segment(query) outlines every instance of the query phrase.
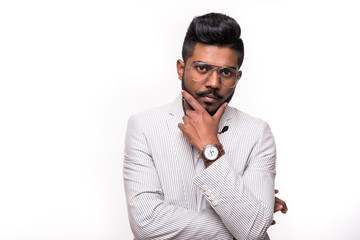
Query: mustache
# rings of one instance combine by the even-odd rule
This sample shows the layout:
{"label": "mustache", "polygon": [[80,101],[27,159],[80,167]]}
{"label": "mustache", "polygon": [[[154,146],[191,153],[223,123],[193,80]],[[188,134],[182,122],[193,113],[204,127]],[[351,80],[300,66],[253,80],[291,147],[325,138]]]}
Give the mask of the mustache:
{"label": "mustache", "polygon": [[223,99],[224,97],[218,93],[218,92],[213,89],[210,89],[208,90],[200,92],[202,91],[195,91],[195,92],[199,97],[203,97],[207,95],[211,95],[209,94],[213,95],[219,99]]}

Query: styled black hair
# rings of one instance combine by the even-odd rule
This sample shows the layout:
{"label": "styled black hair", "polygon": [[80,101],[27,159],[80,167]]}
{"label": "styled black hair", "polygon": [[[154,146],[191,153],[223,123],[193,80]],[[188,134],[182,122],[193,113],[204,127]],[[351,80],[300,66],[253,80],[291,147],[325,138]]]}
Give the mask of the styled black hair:
{"label": "styled black hair", "polygon": [[240,37],[241,33],[241,29],[238,23],[232,18],[226,15],[219,13],[210,13],[201,16],[195,17],[190,24],[187,31],[184,41],[182,51],[182,59],[186,62],[188,58],[192,56],[196,43],[201,43],[211,45],[224,46],[228,46],[237,52],[239,56],[238,60],[239,68],[243,62],[244,54],[244,48],[242,39]]}

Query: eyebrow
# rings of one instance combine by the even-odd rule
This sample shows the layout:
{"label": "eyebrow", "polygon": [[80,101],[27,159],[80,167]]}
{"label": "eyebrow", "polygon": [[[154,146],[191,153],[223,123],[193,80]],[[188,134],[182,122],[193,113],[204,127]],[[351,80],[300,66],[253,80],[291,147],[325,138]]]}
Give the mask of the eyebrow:
{"label": "eyebrow", "polygon": [[195,61],[192,63],[196,63],[194,62],[198,63],[207,64],[205,65],[213,66],[221,68],[228,68],[236,70],[237,70],[239,69],[235,66],[220,66],[211,64],[201,61]]}

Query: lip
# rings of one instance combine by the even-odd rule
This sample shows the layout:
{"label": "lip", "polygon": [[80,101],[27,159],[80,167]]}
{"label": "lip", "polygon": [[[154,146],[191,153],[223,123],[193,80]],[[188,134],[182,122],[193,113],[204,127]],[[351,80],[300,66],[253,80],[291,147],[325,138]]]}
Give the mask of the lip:
{"label": "lip", "polygon": [[208,102],[213,103],[217,101],[219,99],[213,95],[209,94],[211,95],[207,95],[200,98],[202,98],[204,102]]}

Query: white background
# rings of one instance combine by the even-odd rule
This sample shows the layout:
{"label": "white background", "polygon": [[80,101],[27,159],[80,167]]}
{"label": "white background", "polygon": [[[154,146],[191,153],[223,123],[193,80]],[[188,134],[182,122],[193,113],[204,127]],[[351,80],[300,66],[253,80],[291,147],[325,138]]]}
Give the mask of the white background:
{"label": "white background", "polygon": [[0,2],[0,236],[1,240],[56,239],[131,239],[132,235],[128,224],[122,176],[124,138],[127,120],[130,115],[171,101],[179,94],[180,83],[176,75],[175,62],[181,55],[181,46],[188,25],[193,17],[212,11],[227,13],[240,23],[245,44],[245,57],[243,75],[231,104],[249,114],[268,121],[276,138],[278,153],[276,188],[280,189],[279,196],[288,202],[289,211],[286,215],[276,214],[277,224],[268,230],[272,239],[342,239],[351,240],[360,239],[359,146],[360,123],[359,104],[360,17],[356,1],[280,1],[133,1],[125,3],[119,1],[15,1]]}

